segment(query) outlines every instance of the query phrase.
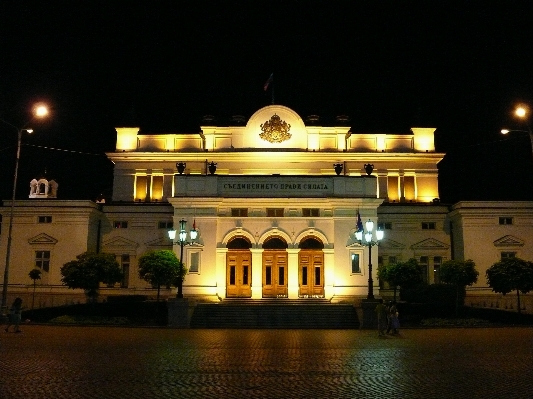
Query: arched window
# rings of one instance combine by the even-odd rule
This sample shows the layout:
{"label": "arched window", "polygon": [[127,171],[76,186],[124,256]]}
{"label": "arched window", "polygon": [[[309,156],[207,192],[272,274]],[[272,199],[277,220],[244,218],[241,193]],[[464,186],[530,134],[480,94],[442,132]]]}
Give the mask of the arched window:
{"label": "arched window", "polygon": [[323,249],[324,247],[323,243],[317,239],[313,238],[309,237],[311,238],[307,238],[300,242],[299,247],[299,248],[304,249]]}
{"label": "arched window", "polygon": [[250,249],[252,245],[251,244],[246,238],[242,237],[235,237],[228,242],[227,247],[229,249],[235,249],[233,250],[240,249]]}
{"label": "arched window", "polygon": [[282,239],[278,237],[272,237],[267,240],[263,245],[263,249],[287,249],[288,247],[287,243]]}

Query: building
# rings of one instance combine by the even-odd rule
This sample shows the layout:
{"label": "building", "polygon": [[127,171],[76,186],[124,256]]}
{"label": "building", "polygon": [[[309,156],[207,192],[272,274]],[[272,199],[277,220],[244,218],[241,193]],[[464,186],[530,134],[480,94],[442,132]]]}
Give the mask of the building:
{"label": "building", "polygon": [[[377,296],[385,293],[387,287],[378,283],[375,266],[372,275],[368,275],[369,263],[377,266],[414,257],[419,261],[423,278],[430,283],[439,282],[439,267],[446,259],[468,257],[486,269],[497,260],[488,257],[478,231],[466,227],[471,217],[470,206],[460,203],[450,207],[439,202],[437,165],[444,155],[434,150],[434,128],[415,128],[401,134],[351,132],[340,117],[337,126],[320,126],[318,117],[309,117],[306,123],[295,111],[280,105],[270,105],[259,110],[248,119],[234,116],[232,126],[215,126],[213,119],[206,118],[200,132],[187,134],[143,134],[139,128],[117,127],[116,150],[106,155],[115,164],[112,201],[64,201],[56,198],[16,200],[9,294],[29,291],[33,285],[27,273],[35,266],[40,267],[44,276],[38,287],[41,303],[52,304],[81,300],[84,293],[71,291],[61,285],[59,268],[84,251],[101,251],[115,254],[125,273],[124,281],[114,287],[102,287],[102,295],[156,293],[137,276],[137,260],[146,250],[173,248],[190,270],[184,283],[184,294],[207,300],[230,298],[326,298],[336,302],[366,298],[370,276]],[[533,204],[501,204],[497,207],[477,202],[475,208],[484,215],[486,223],[508,217],[517,220],[498,235],[494,228],[495,255],[521,243],[524,255],[531,255],[525,249],[533,234],[529,217]],[[358,214],[363,221],[371,220],[385,233],[383,241],[371,251],[355,239]],[[185,246],[176,245],[169,238],[166,231],[179,225],[183,219],[187,231],[194,227],[199,232],[198,239]],[[7,238],[3,227],[0,244],[0,256],[5,257]],[[4,224],[9,218],[10,201],[5,201],[1,211]],[[485,291],[486,285],[482,276],[477,288]],[[173,296],[175,291],[167,290],[167,295]]]}

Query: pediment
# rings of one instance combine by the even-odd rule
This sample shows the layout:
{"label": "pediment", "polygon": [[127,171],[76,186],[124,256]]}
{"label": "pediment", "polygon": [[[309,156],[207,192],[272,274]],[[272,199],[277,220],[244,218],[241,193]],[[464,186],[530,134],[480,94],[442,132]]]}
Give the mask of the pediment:
{"label": "pediment", "polygon": [[58,242],[58,240],[44,233],[42,233],[28,239],[28,243],[31,245],[46,244],[54,245]]}
{"label": "pediment", "polygon": [[103,243],[103,247],[105,248],[106,252],[111,252],[123,250],[124,251],[130,250],[134,250],[140,245],[136,242],[122,237],[116,237]]}
{"label": "pediment", "polygon": [[499,247],[520,247],[524,245],[524,241],[514,236],[510,235],[506,235],[498,239],[493,242],[494,246]]}
{"label": "pediment", "polygon": [[401,250],[405,248],[405,245],[399,242],[389,239],[383,239],[380,243],[379,245],[381,248],[393,250]]}
{"label": "pediment", "polygon": [[449,245],[438,240],[432,238],[428,238],[412,245],[410,249],[421,250],[447,250],[449,247]]}

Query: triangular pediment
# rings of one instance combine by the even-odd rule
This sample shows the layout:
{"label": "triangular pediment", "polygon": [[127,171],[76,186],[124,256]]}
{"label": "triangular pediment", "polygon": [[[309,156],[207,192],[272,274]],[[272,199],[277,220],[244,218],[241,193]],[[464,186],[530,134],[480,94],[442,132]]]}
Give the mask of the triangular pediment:
{"label": "triangular pediment", "polygon": [[121,250],[127,251],[128,250],[135,250],[139,245],[138,243],[128,239],[121,237],[116,237],[103,243],[103,247],[105,248],[106,252],[113,252]]}
{"label": "triangular pediment", "polygon": [[524,241],[518,238],[511,235],[507,235],[498,239],[493,242],[494,246],[499,247],[520,247],[524,245]]}
{"label": "triangular pediment", "polygon": [[59,241],[58,240],[44,233],[41,233],[36,236],[32,237],[28,240],[29,245],[42,244],[48,244],[52,245],[57,243]]}
{"label": "triangular pediment", "polygon": [[412,245],[411,248],[417,250],[447,250],[449,247],[449,245],[438,240],[432,238],[428,238]]}
{"label": "triangular pediment", "polygon": [[405,245],[399,242],[389,239],[383,239],[379,244],[380,247],[385,249],[396,250],[401,250],[405,248]]}

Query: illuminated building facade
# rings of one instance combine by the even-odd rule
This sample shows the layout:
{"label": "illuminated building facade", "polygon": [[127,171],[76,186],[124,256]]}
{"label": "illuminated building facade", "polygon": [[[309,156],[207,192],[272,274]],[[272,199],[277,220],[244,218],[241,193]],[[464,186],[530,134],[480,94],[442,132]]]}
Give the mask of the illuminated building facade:
{"label": "illuminated building facade", "polygon": [[[217,126],[208,120],[197,134],[144,134],[139,128],[117,127],[116,150],[106,155],[114,164],[113,197],[105,202],[65,201],[53,198],[17,201],[13,234],[13,266],[10,277],[10,291],[30,294],[33,283],[27,275],[34,266],[42,268],[43,279],[37,282],[42,304],[62,304],[82,298],[84,293],[66,289],[61,283],[60,267],[86,250],[114,253],[125,274],[124,280],[113,287],[102,287],[101,295],[154,294],[154,290],[138,277],[137,264],[139,256],[151,249],[173,249],[180,256],[180,247],[168,239],[167,231],[185,219],[188,231],[194,225],[200,233],[196,241],[183,248],[183,260],[189,270],[184,283],[184,296],[215,300],[227,298],[323,298],[346,301],[365,298],[368,286],[368,263],[373,263],[374,292],[379,296],[387,293],[388,287],[377,280],[377,268],[382,265],[415,257],[420,262],[423,279],[429,283],[439,282],[439,266],[461,247],[458,237],[466,238],[467,234],[452,234],[450,220],[461,220],[462,205],[452,209],[439,202],[437,165],[444,155],[434,151],[434,128],[414,128],[402,134],[355,133],[341,123],[332,127],[318,126],[317,122],[307,123],[294,111],[281,105],[270,105],[259,110],[247,120],[236,118],[235,126]],[[369,250],[354,238],[358,213],[363,222],[370,219],[384,232],[384,238],[368,260]],[[1,209],[3,220],[7,220],[8,201]],[[5,255],[6,239],[2,233],[0,249]],[[173,297],[176,289],[168,289],[166,295]]]}

